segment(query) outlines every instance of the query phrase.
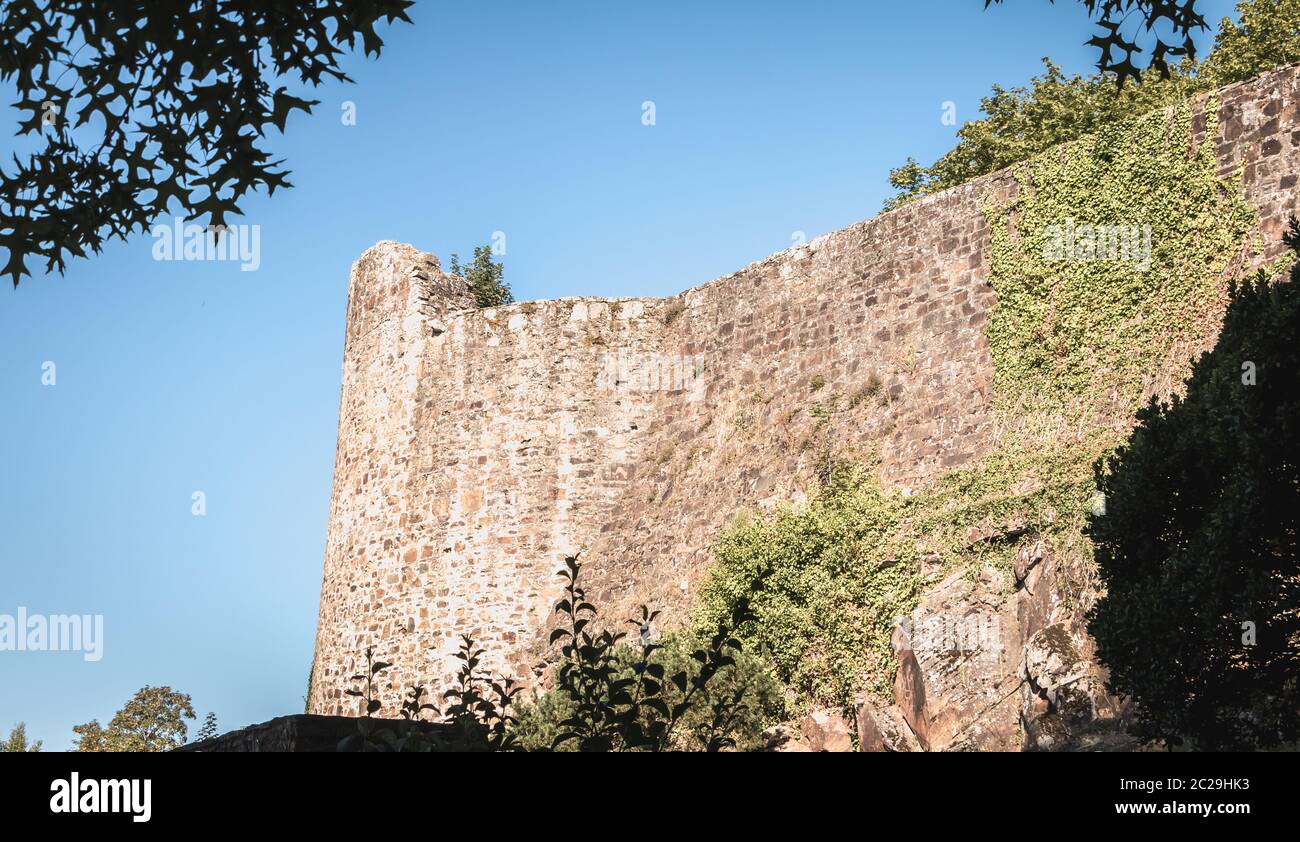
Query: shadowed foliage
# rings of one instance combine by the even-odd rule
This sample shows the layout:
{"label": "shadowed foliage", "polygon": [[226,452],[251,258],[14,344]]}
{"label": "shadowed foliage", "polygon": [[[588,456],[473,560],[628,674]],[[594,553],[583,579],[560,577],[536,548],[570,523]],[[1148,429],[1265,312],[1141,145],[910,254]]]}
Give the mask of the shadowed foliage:
{"label": "shadowed foliage", "polygon": [[358,720],[358,732],[339,743],[339,751],[640,751],[758,749],[762,728],[780,705],[778,685],[753,659],[740,659],[740,646],[723,623],[702,639],[672,638],[668,644],[652,641],[652,627],[658,613],[643,607],[639,616],[626,622],[637,629],[638,642],[624,643],[625,633],[596,628],[597,611],[579,582],[581,567],[576,557],[569,557],[560,573],[566,591],[554,607],[558,623],[549,641],[559,645],[558,660],[553,666],[554,686],[523,706],[515,701],[520,689],[511,681],[492,677],[478,667],[484,652],[466,635],[457,657],[462,665],[451,688],[443,696],[451,704],[443,711],[424,701],[423,687],[409,687],[398,720],[371,718],[382,706],[374,697],[375,677],[391,666],[365,652],[367,670],[352,677],[357,686],[346,693],[361,699],[366,715]]}
{"label": "shadowed foliage", "polygon": [[[1300,263],[1288,282],[1270,283],[1265,272],[1233,289],[1218,344],[1195,364],[1183,397],[1152,403],[1138,414],[1138,425],[1126,444],[1095,470],[1097,486],[1105,495],[1105,513],[1090,522],[1100,576],[1107,592],[1090,613],[1090,627],[1114,689],[1137,701],[1139,736],[1211,750],[1268,747],[1300,738],[1300,399]],[[1300,228],[1293,219],[1288,244],[1300,253]]]}

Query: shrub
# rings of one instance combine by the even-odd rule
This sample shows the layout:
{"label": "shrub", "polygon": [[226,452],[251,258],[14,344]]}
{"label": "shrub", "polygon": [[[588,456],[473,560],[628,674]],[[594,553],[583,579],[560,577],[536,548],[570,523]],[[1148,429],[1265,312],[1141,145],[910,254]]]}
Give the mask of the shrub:
{"label": "shrub", "polygon": [[[343,739],[338,746],[339,752],[428,752],[442,750],[469,751],[499,751],[514,748],[512,705],[518,690],[511,681],[492,677],[478,668],[484,650],[477,649],[469,636],[462,636],[462,645],[456,656],[461,664],[452,687],[444,693],[444,700],[452,702],[445,711],[424,700],[426,689],[417,685],[409,688],[400,707],[401,720],[386,720],[371,718],[383,705],[373,694],[375,678],[393,664],[374,660],[372,648],[365,651],[367,670],[350,678],[359,686],[347,689],[345,694],[362,699],[364,716],[359,718],[357,732]],[[442,730],[432,731],[420,726],[426,711],[436,717],[441,716]]]}
{"label": "shrub", "polygon": [[[1137,734],[1176,745],[1189,738],[1197,747],[1211,750],[1268,747],[1300,738],[1300,587],[1300,337],[1300,263],[1288,283],[1270,284],[1265,273],[1233,290],[1217,346],[1198,360],[1186,385],[1186,397],[1147,405],[1126,445],[1095,468],[1097,487],[1106,495],[1105,515],[1092,518],[1090,529],[1106,594],[1088,615],[1100,658],[1109,667],[1111,688],[1137,701]],[[1293,219],[1289,245],[1300,252],[1300,228]]]}
{"label": "shrub", "polygon": [[[675,750],[707,750],[711,740],[719,734],[729,739],[732,748],[742,751],[761,750],[764,746],[762,732],[768,726],[782,720],[784,713],[783,688],[770,664],[753,653],[739,652],[734,655],[734,666],[720,671],[683,715],[681,724],[669,747]],[[526,750],[552,750],[562,730],[561,723],[574,715],[576,707],[568,693],[552,691],[540,694],[517,711],[518,723],[514,732],[520,748]],[[698,677],[700,664],[691,654],[703,641],[693,641],[687,634],[666,636],[652,659],[653,664],[662,666],[666,675],[685,672],[689,681]],[[624,646],[616,656],[620,677],[634,676],[635,650]],[[682,701],[683,694],[671,682],[664,686],[664,701],[670,708]],[[729,716],[720,725],[712,718],[717,703],[729,704]],[[570,740],[554,750],[577,751],[577,744]]]}
{"label": "shrub", "polygon": [[[383,706],[373,693],[375,676],[392,666],[366,651],[366,671],[353,676],[347,693],[362,700],[365,716],[358,720],[358,731],[341,741],[339,751],[538,750],[631,751],[758,749],[763,727],[781,713],[780,687],[759,659],[744,655],[729,630],[737,618],[718,623],[712,633],[695,638],[674,637],[657,644],[648,637],[657,614],[643,607],[640,617],[627,621],[640,631],[640,644],[625,644],[623,633],[594,629],[597,613],[579,582],[580,564],[571,556],[560,574],[565,579],[565,594],[554,608],[562,623],[552,632],[551,643],[561,643],[559,662],[554,666],[555,688],[521,707],[514,699],[519,691],[512,682],[493,678],[478,668],[483,654],[466,636],[457,657],[462,663],[454,686],[443,695],[452,704],[444,711],[423,700],[425,689],[411,686],[401,708],[402,721],[370,718]],[[431,730],[417,724],[428,710],[444,727]]]}
{"label": "shrub", "polygon": [[906,503],[898,496],[885,494],[865,469],[834,465],[825,486],[806,506],[785,508],[766,519],[742,514],[724,531],[714,549],[716,564],[700,592],[695,628],[705,630],[727,616],[746,617],[736,627],[736,635],[748,651],[760,653],[771,661],[778,678],[793,689],[796,705],[847,706],[855,694],[887,671],[889,630],[894,619],[912,609],[920,583],[913,565],[890,563],[891,551]]}
{"label": "shrub", "polygon": [[732,692],[724,694],[714,680],[725,671],[735,671],[735,656],[742,648],[729,631],[742,619],[737,612],[720,619],[689,656],[697,663],[693,667],[663,657],[663,646],[650,640],[651,628],[658,614],[642,606],[641,615],[626,622],[639,630],[640,644],[623,644],[624,633],[590,630],[598,614],[578,582],[580,568],[575,556],[569,558],[560,574],[565,580],[566,595],[554,606],[561,623],[551,634],[552,645],[560,641],[562,658],[555,671],[556,689],[568,701],[569,715],[558,723],[559,732],[552,741],[553,748],[572,746],[582,751],[660,751],[693,746],[712,752],[738,745],[732,731],[750,713],[744,685],[733,685]]}

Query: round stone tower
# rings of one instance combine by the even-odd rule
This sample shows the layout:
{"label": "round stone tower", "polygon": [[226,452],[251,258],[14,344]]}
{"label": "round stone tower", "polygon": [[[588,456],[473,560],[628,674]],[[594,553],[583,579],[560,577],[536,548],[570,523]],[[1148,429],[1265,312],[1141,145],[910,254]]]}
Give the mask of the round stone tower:
{"label": "round stone tower", "polygon": [[465,280],[442,272],[437,258],[404,244],[383,241],[368,249],[352,266],[349,285],[338,436],[317,634],[308,701],[309,713],[356,714],[356,700],[343,694],[368,645],[383,644],[376,654],[400,666],[384,675],[399,688],[410,681],[400,668],[417,669],[421,658],[415,637],[408,634],[416,619],[409,601],[398,597],[412,588],[411,577],[420,575],[420,559],[412,557],[408,489],[419,467],[416,448],[420,374],[426,343],[444,329],[442,319],[451,311],[474,306]]}

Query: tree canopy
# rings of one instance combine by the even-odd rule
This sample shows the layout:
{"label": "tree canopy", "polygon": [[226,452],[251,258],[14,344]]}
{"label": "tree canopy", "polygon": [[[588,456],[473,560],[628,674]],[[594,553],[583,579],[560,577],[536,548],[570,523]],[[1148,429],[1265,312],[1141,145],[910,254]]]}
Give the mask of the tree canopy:
{"label": "tree canopy", "polygon": [[40,752],[42,748],[42,741],[29,742],[26,732],[26,726],[24,722],[18,722],[11,730],[8,738],[0,742],[0,753],[13,753]]}
{"label": "tree canopy", "polygon": [[1241,19],[1238,24],[1225,17],[1221,23],[1212,52],[1206,58],[1203,71],[1212,86],[1218,87],[1249,79],[1271,68],[1300,61],[1300,0],[1250,0],[1238,4],[1237,9]]}
{"label": "tree canopy", "polygon": [[294,95],[282,81],[313,88],[327,79],[351,81],[339,68],[339,57],[359,39],[366,54],[378,56],[384,43],[374,29],[379,21],[406,20],[410,0],[316,0],[268,4],[236,0],[177,0],[144,4],[122,0],[16,0],[4,4],[0,21],[0,78],[18,88],[17,108],[28,113],[18,133],[42,138],[44,147],[0,173],[0,244],[9,255],[1,271],[17,286],[31,256],[45,260],[45,271],[64,270],[67,256],[80,257],[99,252],[106,238],[125,239],[174,207],[219,231],[249,192],[289,187],[288,174],[263,146],[268,127],[283,131],[292,110],[310,111],[317,102]]}
{"label": "tree canopy", "polygon": [[79,737],[75,750],[85,752],[151,752],[168,751],[185,743],[188,729],[184,720],[195,718],[190,696],[167,687],[146,686],[140,689],[115,715],[106,729],[96,720],[72,728]]}
{"label": "tree canopy", "polygon": [[890,173],[889,182],[899,192],[884,203],[887,210],[1011,165],[1051,147],[1095,132],[1104,124],[1132,118],[1196,94],[1250,78],[1268,70],[1300,60],[1300,0],[1241,0],[1237,6],[1240,24],[1225,17],[1220,24],[1214,47],[1202,63],[1189,56],[1175,64],[1167,64],[1161,76],[1145,78],[1140,85],[1116,86],[1118,75],[1104,64],[1099,74],[1067,76],[1053,60],[1044,57],[1044,73],[1031,79],[1029,85],[1010,88],[995,85],[991,94],[980,102],[982,118],[965,123],[957,132],[957,146],[927,167],[911,158]]}

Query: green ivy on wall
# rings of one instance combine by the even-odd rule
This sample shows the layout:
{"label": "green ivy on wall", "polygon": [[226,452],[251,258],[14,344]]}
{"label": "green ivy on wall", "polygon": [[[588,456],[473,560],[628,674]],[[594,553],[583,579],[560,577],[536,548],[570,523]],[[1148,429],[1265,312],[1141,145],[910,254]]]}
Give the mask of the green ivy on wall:
{"label": "green ivy on wall", "polygon": [[882,491],[872,472],[860,467],[836,466],[822,491],[805,506],[783,508],[769,519],[742,514],[722,535],[715,549],[716,565],[698,600],[695,620],[698,629],[708,629],[743,603],[754,617],[735,632],[747,651],[760,652],[771,661],[780,679],[794,691],[796,709],[812,702],[843,705],[863,683],[866,673],[879,673],[889,659],[888,630],[894,617],[911,611],[918,593],[920,579],[909,565],[898,563],[907,550],[898,531],[908,507],[905,499]]}
{"label": "green ivy on wall", "polygon": [[[1108,126],[1096,135],[1044,152],[1017,167],[1018,194],[1010,204],[984,207],[991,224],[990,281],[998,297],[986,328],[995,371],[994,404],[1004,433],[985,457],[907,497],[880,488],[875,464],[836,467],[826,485],[805,505],[785,507],[767,518],[743,512],[722,534],[715,548],[715,565],[700,594],[694,622],[705,629],[743,603],[754,617],[737,633],[749,650],[764,653],[788,689],[793,710],[814,705],[848,707],[859,692],[888,696],[894,668],[890,639],[894,620],[913,611],[931,576],[992,568],[1009,573],[1021,540],[1046,537],[1061,560],[1063,600],[1082,597],[1093,554],[1082,529],[1094,498],[1092,463],[1120,441],[1128,420],[1150,390],[1166,391],[1181,381],[1193,353],[1221,316],[1228,270],[1257,219],[1234,180],[1221,178],[1210,142],[1191,150],[1192,109],[1188,104]],[[1216,137],[1215,103],[1206,103],[1205,137]]]}
{"label": "green ivy on wall", "polygon": [[[1172,365],[1184,370],[1193,348],[1221,316],[1225,292],[1224,273],[1257,218],[1234,181],[1220,177],[1212,143],[1202,143],[1189,155],[1192,115],[1189,102],[1165,112],[1156,112],[1129,122],[1108,125],[1096,134],[1040,154],[1015,169],[1020,194],[1009,206],[986,206],[991,225],[990,282],[998,296],[986,329],[995,370],[995,394],[1000,408],[1017,414],[1110,410],[1128,415],[1140,406],[1144,388],[1160,385]],[[1205,137],[1217,136],[1215,102],[1206,103]]]}
{"label": "green ivy on wall", "polygon": [[966,469],[953,472],[911,496],[882,490],[873,464],[836,466],[827,485],[805,505],[784,507],[768,518],[743,513],[724,531],[715,547],[715,564],[699,595],[694,620],[697,630],[708,629],[743,603],[754,617],[736,632],[747,650],[764,654],[792,695],[791,708],[796,711],[811,706],[848,707],[860,692],[887,697],[895,663],[890,644],[894,621],[914,610],[928,580],[921,572],[923,558],[934,562],[927,574],[942,576],[959,569],[973,574],[987,565],[1004,572],[1007,585],[1020,540],[971,540],[971,529],[996,535],[1009,526],[1026,536],[1046,536],[1060,554],[1081,552],[1081,530],[1094,492],[1089,464],[1103,446],[1101,434],[1047,454],[996,452]]}

